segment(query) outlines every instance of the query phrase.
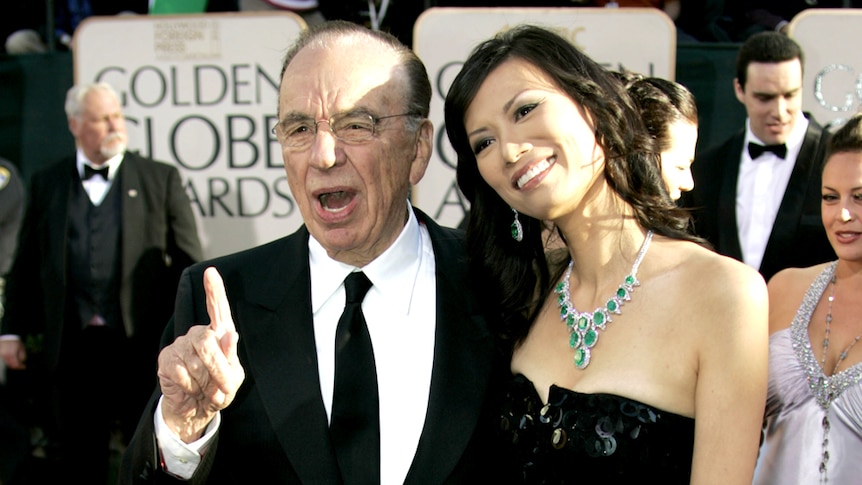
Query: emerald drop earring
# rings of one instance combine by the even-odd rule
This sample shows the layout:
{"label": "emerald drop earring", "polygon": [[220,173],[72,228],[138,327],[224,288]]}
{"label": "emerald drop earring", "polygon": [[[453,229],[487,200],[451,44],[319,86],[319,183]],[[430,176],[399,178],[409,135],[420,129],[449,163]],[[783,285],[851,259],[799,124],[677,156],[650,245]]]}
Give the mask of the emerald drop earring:
{"label": "emerald drop earring", "polygon": [[523,240],[523,228],[521,223],[518,218],[518,212],[512,207],[512,211],[514,214],[514,220],[511,226],[511,236],[515,241],[520,242]]}

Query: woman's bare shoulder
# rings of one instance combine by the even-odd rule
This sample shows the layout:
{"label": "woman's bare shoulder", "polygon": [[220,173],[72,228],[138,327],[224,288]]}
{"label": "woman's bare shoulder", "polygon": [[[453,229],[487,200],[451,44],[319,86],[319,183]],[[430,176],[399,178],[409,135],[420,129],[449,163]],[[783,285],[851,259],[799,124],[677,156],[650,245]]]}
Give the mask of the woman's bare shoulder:
{"label": "woman's bare shoulder", "polygon": [[801,288],[804,292],[819,274],[831,263],[824,263],[822,264],[801,268],[787,268],[778,272],[769,280],[768,285],[770,293],[777,292],[798,292]]}
{"label": "woman's bare shoulder", "polygon": [[823,270],[827,267],[829,263],[802,268],[787,268],[776,273],[768,282],[768,290],[770,306],[769,310],[770,334],[788,327],[795,317],[796,312],[811,284]]}
{"label": "woman's bare shoulder", "polygon": [[707,298],[723,302],[739,298],[766,296],[766,282],[756,270],[737,260],[721,255],[694,243],[682,241],[672,241],[666,249],[666,258],[668,262],[675,261],[679,280],[695,300]]}
{"label": "woman's bare shoulder", "polygon": [[673,277],[666,280],[673,283],[667,289],[666,295],[672,298],[680,315],[687,315],[687,325],[701,337],[724,331],[762,326],[765,334],[769,304],[766,283],[757,271],[741,262],[718,254],[697,244],[683,241],[669,241],[661,251],[659,265],[666,275]]}

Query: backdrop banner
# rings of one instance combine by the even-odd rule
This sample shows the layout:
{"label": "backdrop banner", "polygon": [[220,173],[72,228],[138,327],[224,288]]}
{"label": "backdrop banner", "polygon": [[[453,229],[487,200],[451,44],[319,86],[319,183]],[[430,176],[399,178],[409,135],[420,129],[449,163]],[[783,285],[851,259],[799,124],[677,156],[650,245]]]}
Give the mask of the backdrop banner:
{"label": "backdrop banner", "polygon": [[74,82],[104,81],[110,83],[120,95],[128,126],[130,150],[179,166],[197,220],[205,257],[210,258],[258,245],[288,234],[301,224],[301,217],[289,192],[279,144],[270,131],[276,121],[278,87],[283,54],[305,25],[298,15],[289,12],[223,13],[176,15],[91,17],[80,24],[74,39]]}
{"label": "backdrop banner", "polygon": [[448,87],[472,49],[479,43],[491,37],[497,32],[522,23],[529,23],[549,28],[561,34],[597,62],[613,70],[626,70],[673,80],[675,76],[676,30],[670,18],[659,9],[649,8],[590,8],[584,7],[538,8],[451,8],[434,7],[427,10],[418,18],[414,28],[414,49],[426,65],[432,83],[433,93],[430,116],[435,128],[435,152],[425,176],[414,192],[414,203],[444,225],[455,226],[460,224],[469,205],[457,188],[455,177],[456,158],[445,133],[443,106]]}
{"label": "backdrop banner", "polygon": [[[128,123],[130,148],[153,158],[178,165],[199,224],[205,257],[214,257],[268,242],[295,230],[302,222],[287,185],[279,144],[270,132],[276,121],[277,93],[283,53],[305,25],[301,17],[289,12],[93,17],[83,21],[74,38],[75,82],[107,81],[118,90]],[[443,126],[443,102],[449,85],[472,48],[498,31],[520,23],[532,23],[554,29],[601,64],[615,70],[623,69],[671,79],[675,77],[676,32],[672,22],[661,10],[646,8],[434,8],[424,11],[414,26],[414,49],[426,65],[434,89],[430,117],[435,126],[435,150],[429,168],[412,195],[413,203],[435,217],[441,224],[453,226],[460,224],[468,207],[455,182],[455,160]]]}
{"label": "backdrop banner", "polygon": [[793,18],[788,27],[788,34],[801,45],[805,56],[803,75],[803,110],[810,112],[819,123],[833,129],[862,107],[862,57],[859,53],[859,47],[862,43],[862,9],[807,9]]}

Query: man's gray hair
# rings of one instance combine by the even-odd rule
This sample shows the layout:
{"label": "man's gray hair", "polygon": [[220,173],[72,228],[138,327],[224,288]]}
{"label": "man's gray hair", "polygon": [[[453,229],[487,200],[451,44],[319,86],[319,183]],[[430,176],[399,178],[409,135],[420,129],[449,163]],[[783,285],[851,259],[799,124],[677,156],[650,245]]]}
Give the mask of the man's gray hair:
{"label": "man's gray hair", "polygon": [[95,83],[91,83],[76,85],[69,89],[67,93],[66,100],[64,105],[67,118],[80,117],[81,113],[81,105],[84,98],[91,92],[100,90],[108,93],[119,101],[119,96],[115,89],[109,84],[105,82],[99,82]]}

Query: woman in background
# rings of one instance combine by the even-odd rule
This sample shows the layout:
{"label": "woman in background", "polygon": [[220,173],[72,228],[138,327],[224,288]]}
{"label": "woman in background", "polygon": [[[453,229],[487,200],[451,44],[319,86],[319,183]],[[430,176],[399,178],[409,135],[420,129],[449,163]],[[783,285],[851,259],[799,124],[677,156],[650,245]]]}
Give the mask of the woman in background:
{"label": "woman in background", "polygon": [[686,87],[676,82],[656,77],[645,77],[639,74],[629,73],[615,73],[620,77],[637,107],[646,128],[656,143],[661,155],[660,165],[663,179],[673,200],[678,200],[683,192],[690,191],[695,187],[690,168],[694,158],[698,134],[698,115],[695,97]]}
{"label": "woman in background", "polygon": [[862,481],[862,345],[856,345],[862,337],[862,200],[862,114],[856,114],[834,134],[829,143],[822,173],[822,221],[837,257],[836,261],[804,268],[790,268],[777,273],[769,282],[769,373],[765,436],[756,470],[755,484],[824,483],[848,484]]}

